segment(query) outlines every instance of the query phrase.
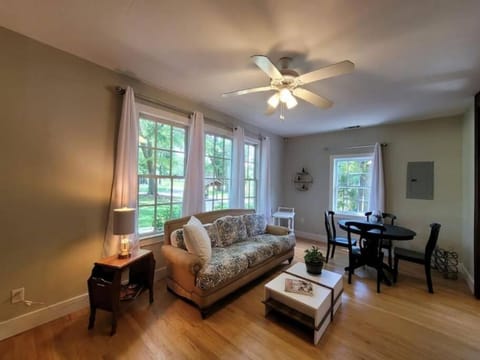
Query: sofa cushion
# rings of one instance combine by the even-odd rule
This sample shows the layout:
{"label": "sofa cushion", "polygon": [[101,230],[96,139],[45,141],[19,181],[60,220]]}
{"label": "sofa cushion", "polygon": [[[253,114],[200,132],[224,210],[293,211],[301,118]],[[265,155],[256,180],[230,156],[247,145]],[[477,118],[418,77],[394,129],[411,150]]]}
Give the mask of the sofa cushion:
{"label": "sofa cushion", "polygon": [[206,290],[211,289],[233,278],[247,270],[248,266],[248,261],[246,255],[240,250],[242,249],[216,247],[212,249],[212,256],[210,260],[199,272],[196,279],[196,286],[201,289]]}
{"label": "sofa cushion", "polygon": [[188,251],[193,254],[198,255],[201,260],[206,263],[210,260],[212,252],[211,241],[206,230],[203,225],[196,217],[192,216],[186,225],[183,226],[185,244]]}
{"label": "sofa cushion", "polygon": [[265,233],[266,225],[265,215],[255,214],[246,214],[248,215],[243,215],[243,219],[246,227],[248,237],[256,236],[257,235],[263,234]]}
{"label": "sofa cushion", "polygon": [[211,240],[211,246],[214,247],[218,247],[219,245],[219,237],[218,233],[217,228],[213,223],[208,223],[210,224],[205,224],[203,225],[207,232]]}
{"label": "sofa cushion", "polygon": [[274,250],[272,245],[265,242],[259,242],[248,240],[247,241],[236,243],[225,249],[231,250],[229,249],[243,253],[247,258],[249,267],[253,267],[259,264],[268,259],[274,255]]}
{"label": "sofa cushion", "polygon": [[228,246],[236,242],[240,241],[244,241],[247,237],[247,233],[245,224],[244,224],[242,216],[226,216],[215,220],[214,224],[217,228],[218,233],[219,237],[219,241],[217,246],[223,247]]}
{"label": "sofa cushion", "polygon": [[294,247],[296,243],[295,236],[294,234],[282,235],[262,234],[264,235],[258,235],[250,239],[252,241],[271,246],[274,254],[275,255],[286,252]]}

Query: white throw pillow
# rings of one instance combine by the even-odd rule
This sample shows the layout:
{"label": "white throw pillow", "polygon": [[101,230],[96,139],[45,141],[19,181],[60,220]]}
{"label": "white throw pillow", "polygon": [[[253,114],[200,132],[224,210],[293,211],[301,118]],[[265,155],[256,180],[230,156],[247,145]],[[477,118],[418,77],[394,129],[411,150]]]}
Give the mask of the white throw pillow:
{"label": "white throw pillow", "polygon": [[186,225],[183,226],[184,232],[184,239],[187,250],[191,253],[199,256],[201,260],[205,263],[209,262],[212,253],[211,242],[210,238],[206,230],[201,223],[196,217],[192,216]]}

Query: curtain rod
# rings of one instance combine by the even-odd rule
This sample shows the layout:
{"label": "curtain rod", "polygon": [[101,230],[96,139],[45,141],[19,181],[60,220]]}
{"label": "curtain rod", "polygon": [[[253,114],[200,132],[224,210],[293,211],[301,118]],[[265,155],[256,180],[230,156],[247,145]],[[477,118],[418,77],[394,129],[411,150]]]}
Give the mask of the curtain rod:
{"label": "curtain rod", "polygon": [[[140,94],[134,93],[135,97],[142,100],[162,107],[190,117],[191,114],[193,114],[193,111],[189,111],[169,104],[162,101],[158,99],[150,97]],[[214,123],[229,130],[233,130],[233,127],[216,120],[210,118],[204,117],[204,119]],[[120,95],[125,95],[126,89],[120,86],[115,86],[115,92]]]}
{"label": "curtain rod", "polygon": [[[351,150],[355,149],[359,149],[373,147],[376,145],[374,144],[367,144],[365,145],[361,145],[346,147],[341,148],[337,148],[337,150],[340,149]],[[389,145],[386,143],[380,143],[381,147],[386,147]],[[334,150],[334,149],[327,147],[324,148],[325,151]]]}

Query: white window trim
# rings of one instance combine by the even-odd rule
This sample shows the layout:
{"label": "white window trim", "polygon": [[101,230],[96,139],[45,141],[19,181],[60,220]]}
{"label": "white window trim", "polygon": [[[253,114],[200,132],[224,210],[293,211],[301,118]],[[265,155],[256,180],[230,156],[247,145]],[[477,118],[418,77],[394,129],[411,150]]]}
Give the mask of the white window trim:
{"label": "white window trim", "polygon": [[255,199],[256,201],[255,206],[255,210],[257,210],[259,205],[259,191],[261,179],[260,178],[260,145],[261,143],[259,139],[257,139],[249,137],[245,137],[245,141],[244,142],[245,144],[254,145],[256,146],[256,153],[255,176],[256,180],[257,178],[256,190]]}
{"label": "white window trim", "polygon": [[184,126],[190,127],[190,121],[189,117],[160,109],[136,102],[137,120],[138,120],[141,114],[144,114],[158,119],[183,125]]}
{"label": "white window trim", "polygon": [[232,130],[228,130],[224,128],[215,126],[210,124],[208,124],[206,123],[204,127],[204,133],[206,134],[210,134],[228,137],[228,138],[233,139],[233,128]]}
{"label": "white window trim", "polygon": [[335,178],[334,170],[335,172],[334,165],[335,159],[354,158],[369,158],[373,159],[373,152],[371,153],[366,153],[344,154],[334,154],[330,156],[330,165],[329,188],[329,208],[334,211],[335,211],[336,215],[340,215],[342,217],[356,219],[360,218],[364,218],[364,214],[356,213],[352,213],[338,212],[334,210],[334,176]]}

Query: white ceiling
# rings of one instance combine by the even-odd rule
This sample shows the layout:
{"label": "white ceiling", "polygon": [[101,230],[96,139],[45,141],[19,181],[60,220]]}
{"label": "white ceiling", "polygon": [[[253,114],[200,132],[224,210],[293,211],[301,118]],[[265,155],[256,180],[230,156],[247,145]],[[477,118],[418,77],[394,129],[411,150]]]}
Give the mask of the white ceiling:
{"label": "white ceiling", "polygon": [[[269,0],[189,0],[104,0],[100,1],[66,0],[0,0],[0,25],[111,69],[129,74],[157,87],[188,98],[282,136],[290,136],[334,130],[354,125],[368,126],[389,122],[418,119],[462,113],[472,102],[472,97],[480,87],[480,0],[361,0],[299,1]],[[260,93],[228,98],[220,97],[223,92],[269,84],[269,79],[249,59],[252,54],[266,54],[275,62],[282,56],[294,56],[292,67],[301,74],[348,58],[357,65],[354,73],[313,83],[305,87],[335,102],[331,109],[322,110],[300,100],[299,106],[287,112],[286,121],[279,120],[278,113],[270,117],[263,115],[269,93]]]}

